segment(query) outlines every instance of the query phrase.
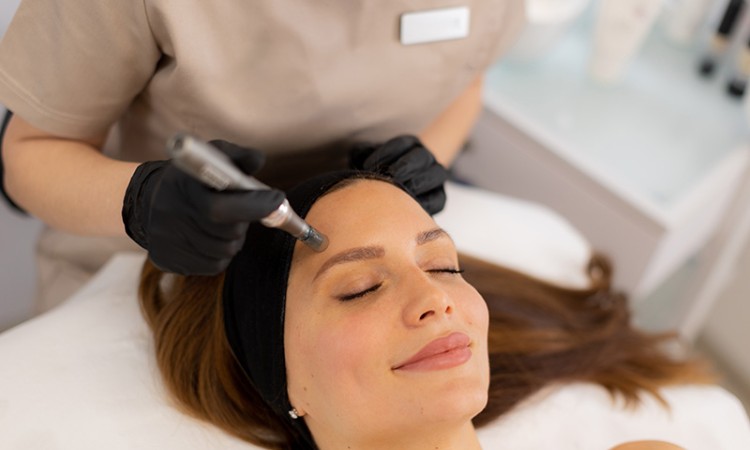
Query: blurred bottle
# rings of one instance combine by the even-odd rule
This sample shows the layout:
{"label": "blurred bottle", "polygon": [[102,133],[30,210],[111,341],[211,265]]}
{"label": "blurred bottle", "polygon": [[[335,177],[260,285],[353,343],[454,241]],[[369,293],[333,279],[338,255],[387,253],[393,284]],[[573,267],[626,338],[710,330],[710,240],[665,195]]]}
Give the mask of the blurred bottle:
{"label": "blurred bottle", "polygon": [[737,52],[733,70],[727,85],[727,93],[734,97],[742,97],[745,93],[748,80],[750,77],[750,36],[747,36],[744,44]]}
{"label": "blurred bottle", "polygon": [[745,8],[745,0],[730,0],[725,9],[718,27],[715,33],[711,38],[707,54],[702,58],[699,68],[701,74],[705,76],[711,76],[715,71],[717,65],[721,62],[729,47],[733,31],[736,29]]}
{"label": "blurred bottle", "polygon": [[716,0],[678,0],[665,12],[664,23],[666,34],[673,42],[683,45],[687,45],[693,42],[702,26],[706,21],[709,15],[710,10],[717,4]]}
{"label": "blurred bottle", "polygon": [[507,58],[519,61],[529,61],[542,57],[553,48],[576,20],[585,10],[592,0],[526,0],[527,24],[516,43],[508,53]]}
{"label": "blurred bottle", "polygon": [[652,28],[664,2],[663,0],[601,0],[599,6],[594,34],[594,44],[590,62],[590,74],[597,81],[608,84],[613,84],[620,81],[632,59],[636,56],[649,32]]}
{"label": "blurred bottle", "polygon": [[750,95],[746,95],[742,101],[743,102],[744,112],[744,116],[749,126],[750,124]]}

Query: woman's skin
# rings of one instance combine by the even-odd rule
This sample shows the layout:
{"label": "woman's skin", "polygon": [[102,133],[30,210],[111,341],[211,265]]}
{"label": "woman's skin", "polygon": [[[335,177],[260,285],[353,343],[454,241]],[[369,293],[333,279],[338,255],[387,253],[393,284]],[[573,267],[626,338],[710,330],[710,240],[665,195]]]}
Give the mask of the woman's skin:
{"label": "woman's skin", "polygon": [[[455,245],[414,200],[398,188],[381,181],[364,180],[320,198],[306,217],[311,224],[329,237],[331,246],[323,253],[316,253],[297,243],[288,284],[285,324],[285,346],[289,399],[306,422],[321,449],[480,449],[471,420],[487,403],[489,372],[487,345],[488,311],[481,295],[460,276]],[[431,343],[453,349],[440,355],[412,363],[414,356]]]}
{"label": "woman's skin", "polygon": [[656,441],[650,440],[648,441],[635,441],[621,444],[609,450],[685,450],[684,448],[662,441]]}

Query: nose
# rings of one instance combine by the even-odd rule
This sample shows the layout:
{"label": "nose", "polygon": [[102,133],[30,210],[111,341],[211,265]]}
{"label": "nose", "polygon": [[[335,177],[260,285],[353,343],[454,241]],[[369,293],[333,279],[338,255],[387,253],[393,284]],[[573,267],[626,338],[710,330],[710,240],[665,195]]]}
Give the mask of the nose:
{"label": "nose", "polygon": [[407,326],[420,326],[445,316],[450,316],[454,310],[454,305],[450,296],[436,280],[432,279],[430,274],[420,271],[415,271],[414,276],[411,276],[404,280],[406,300],[403,312],[403,318]]}

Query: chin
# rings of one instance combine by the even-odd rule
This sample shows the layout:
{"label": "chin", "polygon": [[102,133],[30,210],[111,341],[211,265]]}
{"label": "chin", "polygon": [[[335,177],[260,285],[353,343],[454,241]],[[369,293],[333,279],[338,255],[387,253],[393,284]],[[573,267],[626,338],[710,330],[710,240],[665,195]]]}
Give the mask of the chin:
{"label": "chin", "polygon": [[488,380],[462,380],[456,383],[452,383],[439,393],[434,395],[428,411],[426,410],[424,414],[425,419],[436,422],[443,422],[447,423],[455,421],[461,422],[470,420],[477,415],[486,407],[488,400]]}
{"label": "chin", "polygon": [[433,435],[436,430],[453,430],[472,425],[471,420],[485,408],[488,400],[487,384],[475,378],[470,385],[465,378],[460,382],[445,384],[439,389],[414,389],[405,395],[401,394],[391,397],[392,402],[388,402],[387,411],[382,409],[368,410],[367,417],[360,417],[362,426],[357,428],[370,428],[369,436],[415,436],[420,434]]}

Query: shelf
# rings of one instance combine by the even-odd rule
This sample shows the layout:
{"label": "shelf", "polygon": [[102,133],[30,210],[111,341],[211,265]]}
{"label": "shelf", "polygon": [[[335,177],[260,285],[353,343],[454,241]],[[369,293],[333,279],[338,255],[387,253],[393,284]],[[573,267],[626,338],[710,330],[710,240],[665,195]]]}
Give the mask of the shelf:
{"label": "shelf", "polygon": [[584,234],[594,248],[611,256],[617,265],[616,285],[642,300],[713,239],[730,209],[747,171],[750,152],[748,145],[748,121],[741,101],[724,93],[725,74],[720,71],[711,79],[704,79],[696,73],[701,51],[697,48],[678,48],[667,41],[658,27],[652,32],[621,83],[609,87],[593,81],[587,73],[593,27],[590,13],[562,38],[552,52],[533,62],[504,60],[490,68],[486,76],[484,94],[485,111],[475,129],[471,149],[455,161],[455,174],[484,188],[547,205],[562,215]]}
{"label": "shelf", "polygon": [[696,69],[700,53],[697,48],[681,49],[666,41],[660,29],[653,30],[639,55],[633,62],[622,82],[615,86],[605,86],[592,81],[586,72],[593,30],[591,19],[582,19],[545,58],[530,62],[501,61],[487,72],[484,97],[486,107],[517,127],[534,136],[546,146],[652,216],[666,221],[685,196],[748,139],[748,122],[740,100],[724,94],[725,75],[720,72],[711,81],[700,77]]}

